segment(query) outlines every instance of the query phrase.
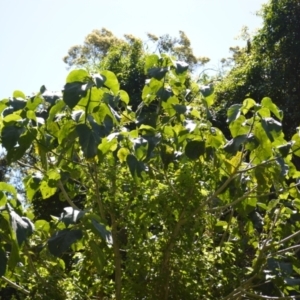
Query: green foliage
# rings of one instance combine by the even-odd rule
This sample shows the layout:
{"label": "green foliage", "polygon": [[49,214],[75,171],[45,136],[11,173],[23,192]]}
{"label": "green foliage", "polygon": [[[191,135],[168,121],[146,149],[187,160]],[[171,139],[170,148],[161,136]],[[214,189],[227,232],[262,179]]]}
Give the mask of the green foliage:
{"label": "green foliage", "polygon": [[[285,117],[283,120],[283,129],[286,135],[290,138],[300,122],[299,116],[300,76],[300,61],[299,57],[300,49],[300,23],[299,19],[300,9],[300,5],[298,0],[272,0],[264,6],[260,14],[263,18],[263,26],[252,38],[246,37],[247,41],[245,48],[232,48],[234,65],[227,76],[221,82],[216,88],[215,92],[217,104],[224,103],[224,109],[220,111],[220,118],[223,122],[225,112],[232,104],[239,103],[245,98],[261,99],[267,95],[272,99],[273,103],[281,107]],[[275,115],[277,119],[282,119],[282,113]]]}
{"label": "green foliage", "polygon": [[[0,273],[6,281],[16,285],[27,299],[151,299],[251,299],[289,296],[299,293],[298,286],[300,275],[298,253],[300,194],[298,189],[300,174],[293,165],[292,154],[299,155],[300,140],[297,132],[290,141],[285,139],[281,125],[282,113],[269,97],[258,103],[249,97],[241,104],[231,106],[226,113],[229,125],[230,139],[226,139],[221,128],[214,127],[209,120],[208,103],[197,87],[191,81],[187,65],[166,55],[150,55],[144,59],[143,68],[147,81],[140,91],[142,100],[140,110],[132,111],[130,104],[131,90],[125,91],[118,79],[124,76],[101,70],[100,74],[92,75],[82,69],[72,71],[69,75],[62,95],[50,97],[45,87],[24,105],[14,104],[17,99],[1,101],[2,113],[0,121],[1,142],[7,153],[7,160],[27,167],[24,182],[26,193],[26,210],[19,205],[15,189],[6,183],[0,184]],[[41,219],[32,205],[34,201],[48,204],[48,219]],[[52,216],[50,211],[58,197],[64,207]],[[141,109],[154,103],[156,108],[147,114]],[[187,87],[195,87],[190,92]]]}

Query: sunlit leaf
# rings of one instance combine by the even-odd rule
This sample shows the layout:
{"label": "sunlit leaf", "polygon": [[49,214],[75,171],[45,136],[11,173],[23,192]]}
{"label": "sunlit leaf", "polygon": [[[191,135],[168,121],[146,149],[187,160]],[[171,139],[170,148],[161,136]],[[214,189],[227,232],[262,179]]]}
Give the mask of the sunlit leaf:
{"label": "sunlit leaf", "polygon": [[81,82],[86,82],[89,77],[89,73],[86,70],[82,69],[78,69],[76,70],[72,70],[68,75],[66,79],[66,83]]}
{"label": "sunlit leaf", "polygon": [[21,98],[25,100],[26,100],[26,96],[25,95],[22,91],[16,90],[13,92],[13,98]]}

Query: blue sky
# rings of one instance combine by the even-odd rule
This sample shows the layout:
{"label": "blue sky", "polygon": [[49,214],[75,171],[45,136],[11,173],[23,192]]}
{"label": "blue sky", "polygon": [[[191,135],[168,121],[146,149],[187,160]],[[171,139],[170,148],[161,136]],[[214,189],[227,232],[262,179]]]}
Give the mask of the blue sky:
{"label": "blue sky", "polygon": [[40,90],[40,86],[44,85],[50,90],[60,90],[64,84],[65,79],[68,72],[62,58],[71,46],[82,43],[86,35],[95,29],[107,28],[120,37],[124,34],[131,34],[146,40],[146,33],[150,32],[157,35],[168,34],[177,36],[179,30],[183,30],[190,38],[194,52],[198,56],[207,56],[211,58],[210,66],[214,66],[223,57],[229,56],[229,47],[240,43],[235,39],[243,25],[249,26],[251,32],[261,25],[261,19],[254,14],[267,0],[152,0],[148,1],[136,0],[111,0],[107,1],[95,0],[0,0],[0,99],[11,96],[14,90],[18,89],[29,95]]}

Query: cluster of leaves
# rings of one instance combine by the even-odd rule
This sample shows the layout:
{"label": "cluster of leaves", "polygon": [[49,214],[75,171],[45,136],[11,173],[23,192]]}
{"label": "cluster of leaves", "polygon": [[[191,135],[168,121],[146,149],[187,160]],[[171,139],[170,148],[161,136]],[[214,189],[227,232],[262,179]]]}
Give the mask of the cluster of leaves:
{"label": "cluster of leaves", "polygon": [[[201,95],[198,84],[186,83],[190,80],[188,64],[173,59],[166,55],[152,55],[145,56],[144,69],[147,80],[141,92],[141,104],[145,107],[155,104],[155,109],[148,114],[132,110],[128,93],[121,89],[117,76],[113,72],[105,70],[93,75],[82,69],[70,71],[62,95],[51,95],[43,86],[36,96],[27,99],[21,91],[15,91],[12,98],[1,100],[1,143],[6,150],[7,163],[17,162],[28,168],[24,183],[28,208],[25,214],[16,200],[16,193],[10,185],[1,183],[0,245],[1,273],[4,283],[12,285],[29,299],[94,299],[218,299],[258,299],[271,296],[287,296],[299,293],[300,267],[297,251],[300,233],[299,225],[300,193],[298,189],[300,174],[291,162],[292,154],[300,156],[300,137],[296,133],[290,141],[285,140],[281,125],[282,113],[270,98],[264,98],[260,104],[250,98],[229,108],[227,115],[231,138],[227,141],[221,129],[213,126],[209,120],[212,100]],[[31,203],[38,194],[51,206],[50,198],[57,193],[66,206],[59,214],[46,220],[35,217],[30,208]],[[81,196],[80,207],[74,200]],[[23,161],[30,155],[32,159]]]}
{"label": "cluster of leaves", "polygon": [[216,98],[218,103],[224,102],[224,106],[223,115],[225,116],[227,110],[233,103],[240,103],[241,99],[248,97],[255,99],[261,99],[267,95],[278,105],[283,109],[285,117],[283,124],[283,129],[286,135],[290,138],[300,122],[299,116],[300,78],[300,61],[299,57],[300,49],[300,22],[299,18],[300,10],[300,4],[298,0],[271,0],[268,4],[264,6],[261,12],[263,19],[263,26],[253,38],[247,37],[247,46],[244,48],[232,48],[233,52],[234,67],[216,89]]}

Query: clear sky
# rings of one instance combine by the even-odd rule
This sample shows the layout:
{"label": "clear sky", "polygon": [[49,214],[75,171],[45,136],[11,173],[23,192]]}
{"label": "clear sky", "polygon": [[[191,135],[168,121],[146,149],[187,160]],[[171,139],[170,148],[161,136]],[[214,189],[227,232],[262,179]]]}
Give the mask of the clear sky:
{"label": "clear sky", "polygon": [[210,66],[216,65],[221,58],[229,56],[229,47],[239,44],[234,38],[238,35],[243,25],[249,26],[251,32],[261,26],[261,19],[255,14],[267,0],[152,0],[148,1],[137,0],[0,0],[0,99],[11,96],[14,90],[18,89],[29,95],[40,90],[40,86],[44,85],[50,90],[60,90],[64,84],[67,73],[66,66],[62,60],[71,46],[82,43],[86,35],[94,29],[100,29],[104,27],[120,37],[124,34],[132,34],[146,40],[146,33],[150,32],[157,35],[166,34],[178,36],[178,30],[183,30],[191,40],[194,53],[198,56],[209,56],[212,60]]}

